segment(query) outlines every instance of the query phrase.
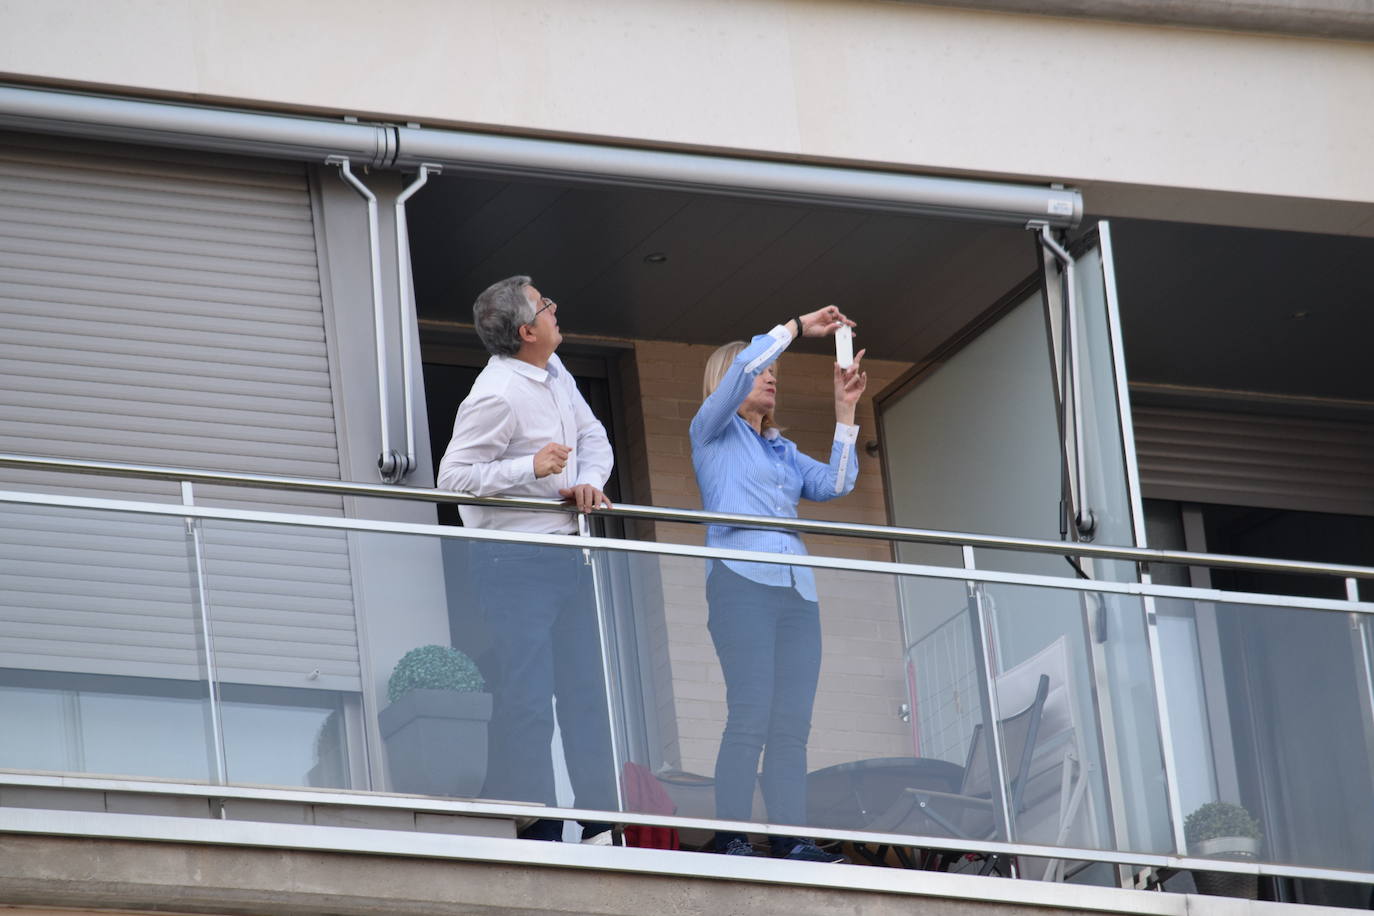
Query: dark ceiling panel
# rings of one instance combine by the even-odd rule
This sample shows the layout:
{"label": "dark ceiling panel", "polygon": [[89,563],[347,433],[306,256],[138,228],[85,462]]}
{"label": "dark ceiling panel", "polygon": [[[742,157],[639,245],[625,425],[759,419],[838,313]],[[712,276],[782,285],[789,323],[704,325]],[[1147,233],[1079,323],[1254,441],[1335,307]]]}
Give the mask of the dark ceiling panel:
{"label": "dark ceiling panel", "polygon": [[[718,276],[702,300],[707,312],[717,317],[714,323],[695,321],[695,313],[681,315],[664,329],[665,335],[673,339],[693,339],[699,342],[721,342],[748,337],[768,328],[754,328],[752,316],[759,304],[788,283],[797,272],[813,262],[865,221],[865,215],[847,211],[805,210],[781,233],[760,249],[756,255],[727,275]],[[790,311],[771,320],[785,320]]]}
{"label": "dark ceiling panel", "polygon": [[522,273],[532,275],[536,284],[567,299],[635,247],[648,234],[691,202],[690,195],[665,192],[577,187],[568,190],[489,255],[478,262],[459,280],[459,288],[478,291],[498,278]]}
{"label": "dark ceiling panel", "polygon": [[[709,343],[745,338],[797,313],[834,301],[861,322],[860,342],[875,357],[916,361],[928,354],[1033,272],[1036,262],[1029,232],[974,223],[606,186],[569,186],[476,179],[448,174],[435,179],[410,203],[410,220],[417,295],[422,316],[467,322],[471,301],[488,283],[513,273],[531,273],[544,291],[565,305],[564,328],[581,334]],[[1114,240],[1128,374],[1135,381],[1374,400],[1374,374],[1367,369],[1374,289],[1374,240],[1158,222],[1115,221]],[[797,348],[821,352],[827,344],[804,340]],[[644,257],[659,251],[667,262],[647,264]]]}
{"label": "dark ceiling panel", "polygon": [[433,180],[409,202],[407,212],[418,311],[423,317],[470,322],[471,303],[482,289],[502,276],[492,276],[474,289],[463,281],[475,266],[497,251],[565,193],[563,188],[531,184],[510,184],[494,181],[464,180],[441,177]]}
{"label": "dark ceiling panel", "polygon": [[[969,281],[946,270],[951,262],[965,261],[982,278],[999,275],[967,250],[981,239],[1024,236],[1015,230],[836,208],[817,208],[703,195],[610,187],[562,187],[537,183],[492,181],[450,175],[434,180],[409,206],[419,312],[426,317],[465,321],[468,305],[489,282],[517,273],[530,273],[542,290],[566,307],[560,317],[565,329],[583,334],[712,343],[749,336],[793,315],[834,301],[876,332],[862,341],[874,357],[909,359],[918,356],[899,345],[965,299],[952,292]],[[956,325],[984,309],[995,296],[952,318]],[[928,275],[939,273],[952,288],[931,290]],[[826,344],[804,341],[798,348],[821,351]],[[667,256],[660,264],[645,261],[650,253]]]}
{"label": "dark ceiling panel", "polygon": [[[589,289],[588,298],[616,320],[629,336],[669,339],[687,339],[704,334],[709,335],[732,320],[728,303],[719,293],[729,289],[730,279],[791,227],[804,213],[803,209],[702,196],[646,238]],[[648,255],[662,255],[667,259],[654,264],[645,260]],[[676,330],[681,323],[686,335]]]}
{"label": "dark ceiling panel", "polygon": [[1036,271],[1035,246],[1029,232],[969,225],[947,232],[937,260],[926,259],[904,279],[900,308],[905,320],[895,322],[885,333],[890,338],[888,346],[914,360],[924,358]]}
{"label": "dark ceiling panel", "polygon": [[1374,326],[1374,239],[1154,222],[1122,221],[1112,227],[1128,374],[1133,381],[1246,390],[1282,394],[1374,400],[1374,372],[1370,372],[1370,341]]}

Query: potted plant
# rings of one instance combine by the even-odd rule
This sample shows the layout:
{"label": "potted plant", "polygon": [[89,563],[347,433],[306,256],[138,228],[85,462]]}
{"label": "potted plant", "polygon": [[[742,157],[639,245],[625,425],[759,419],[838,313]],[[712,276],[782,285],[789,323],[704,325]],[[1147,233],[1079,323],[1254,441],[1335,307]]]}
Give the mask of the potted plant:
{"label": "potted plant", "polygon": [[[1262,835],[1258,821],[1242,806],[1226,802],[1210,802],[1199,807],[1185,819],[1185,836],[1190,854],[1199,857],[1248,860],[1257,859]],[[1199,893],[1258,899],[1258,875],[1244,874],[1194,871],[1193,876]]]}
{"label": "potted plant", "polygon": [[485,692],[485,682],[475,663],[466,654],[449,646],[429,645],[410,650],[399,660],[388,681],[389,705],[379,713],[381,731],[386,744],[393,791],[440,796],[475,796],[480,792],[487,769],[487,724],[491,714],[491,695]]}

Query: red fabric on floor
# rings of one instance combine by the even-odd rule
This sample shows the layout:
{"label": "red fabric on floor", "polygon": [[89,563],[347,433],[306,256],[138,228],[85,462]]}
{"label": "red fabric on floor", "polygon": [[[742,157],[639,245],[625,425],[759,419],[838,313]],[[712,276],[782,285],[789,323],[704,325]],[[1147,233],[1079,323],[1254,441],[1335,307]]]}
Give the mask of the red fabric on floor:
{"label": "red fabric on floor", "polygon": [[[623,770],[626,805],[629,810],[635,812],[673,815],[676,811],[676,806],[660,782],[648,768],[628,760]],[[638,825],[628,825],[624,832],[626,846],[675,850],[680,848],[678,831],[672,828]]]}

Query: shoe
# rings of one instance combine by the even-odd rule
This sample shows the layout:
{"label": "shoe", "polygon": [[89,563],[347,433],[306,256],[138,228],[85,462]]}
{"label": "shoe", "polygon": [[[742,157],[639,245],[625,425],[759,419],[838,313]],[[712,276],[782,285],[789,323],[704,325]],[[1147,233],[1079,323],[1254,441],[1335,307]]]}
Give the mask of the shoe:
{"label": "shoe", "polygon": [[623,838],[617,837],[615,829],[608,829],[589,836],[585,836],[581,841],[581,845],[600,846],[624,846]]}
{"label": "shoe", "polygon": [[721,854],[735,856],[753,856],[755,857],[760,855],[752,846],[747,839],[736,838],[730,840],[723,850],[718,850]]}
{"label": "shoe", "polygon": [[804,841],[797,844],[782,858],[795,861],[830,863],[842,864],[850,862],[846,856],[824,850],[813,843]]}
{"label": "shoe", "polygon": [[517,834],[518,838],[523,839],[553,842],[562,842],[563,824],[562,820],[538,819],[529,824]]}

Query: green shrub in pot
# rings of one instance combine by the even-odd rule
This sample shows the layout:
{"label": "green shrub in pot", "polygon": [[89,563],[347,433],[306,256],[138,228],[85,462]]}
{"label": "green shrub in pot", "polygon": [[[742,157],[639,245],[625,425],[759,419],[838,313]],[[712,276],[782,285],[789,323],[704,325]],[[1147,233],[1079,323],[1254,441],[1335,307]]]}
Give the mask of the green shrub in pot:
{"label": "green shrub in pot", "polygon": [[486,772],[487,754],[487,725],[491,712],[491,698],[479,669],[469,656],[450,646],[428,645],[409,650],[397,663],[388,681],[389,704],[380,714],[381,731],[387,747],[391,785],[394,791],[436,796],[473,797],[480,793]]}
{"label": "green shrub in pot", "polygon": [[485,681],[475,662],[464,653],[454,647],[432,644],[411,649],[397,663],[388,681],[388,700],[394,704],[406,693],[419,689],[447,690],[469,693],[477,693],[485,691]]}
{"label": "green shrub in pot", "polygon": [[[1259,822],[1242,806],[1226,802],[1210,802],[1199,807],[1185,819],[1184,830],[1189,854],[1194,856],[1238,860],[1252,860],[1257,858],[1262,834]],[[1192,875],[1200,893],[1256,899],[1258,895],[1257,875],[1195,871]]]}

